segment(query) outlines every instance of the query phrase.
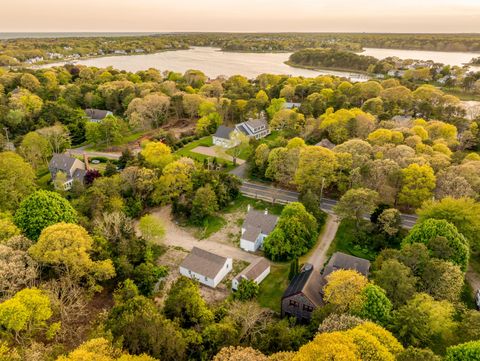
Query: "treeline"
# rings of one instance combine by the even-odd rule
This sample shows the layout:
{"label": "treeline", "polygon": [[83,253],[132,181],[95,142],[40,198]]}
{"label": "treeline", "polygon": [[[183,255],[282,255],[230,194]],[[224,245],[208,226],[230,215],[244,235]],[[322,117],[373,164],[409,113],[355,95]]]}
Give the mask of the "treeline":
{"label": "treeline", "polygon": [[367,71],[371,65],[377,64],[378,60],[371,56],[359,55],[351,52],[332,49],[305,49],[293,53],[290,57],[289,62],[296,65],[324,68],[333,68],[354,70],[361,71]]}

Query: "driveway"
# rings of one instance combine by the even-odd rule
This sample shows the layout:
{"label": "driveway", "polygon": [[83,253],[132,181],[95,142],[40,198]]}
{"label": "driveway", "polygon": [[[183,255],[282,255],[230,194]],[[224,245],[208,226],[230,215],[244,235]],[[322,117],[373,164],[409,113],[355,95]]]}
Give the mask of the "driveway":
{"label": "driveway", "polygon": [[121,152],[105,152],[89,151],[85,149],[91,145],[86,145],[88,146],[83,146],[78,148],[74,148],[66,150],[66,153],[69,154],[76,156],[82,156],[85,154],[90,158],[98,157],[102,157],[114,160],[118,160],[121,156]]}
{"label": "driveway", "polygon": [[151,214],[157,217],[162,221],[166,231],[164,243],[169,246],[177,246],[189,251],[194,247],[198,247],[222,256],[244,261],[251,263],[259,258],[258,256],[244,251],[239,248],[207,239],[203,240],[199,240],[187,231],[178,226],[172,218],[171,211],[171,207],[170,206],[152,210]]}
{"label": "driveway", "polygon": [[[233,157],[227,154],[221,154],[216,151],[214,147],[198,146],[194,148],[190,151],[192,152],[208,156],[220,158],[233,162]],[[237,158],[237,161],[236,159],[238,165],[241,165],[245,163],[245,160],[244,160]]]}
{"label": "driveway", "polygon": [[313,265],[315,269],[319,271],[323,269],[324,265],[327,260],[327,252],[330,246],[334,239],[339,226],[339,221],[337,217],[333,215],[329,214],[326,221],[325,226],[321,235],[320,234],[320,239],[316,248],[310,256],[307,262]]}

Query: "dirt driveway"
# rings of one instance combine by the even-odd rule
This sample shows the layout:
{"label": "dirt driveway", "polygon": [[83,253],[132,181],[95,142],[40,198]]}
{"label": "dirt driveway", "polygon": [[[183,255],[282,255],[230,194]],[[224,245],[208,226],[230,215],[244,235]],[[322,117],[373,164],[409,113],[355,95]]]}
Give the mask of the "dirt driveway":
{"label": "dirt driveway", "polygon": [[178,226],[173,219],[171,213],[171,207],[169,206],[152,210],[151,214],[158,218],[162,221],[166,231],[164,243],[169,246],[180,247],[188,251],[189,251],[195,246],[217,254],[222,256],[245,261],[250,263],[258,259],[258,256],[244,251],[237,247],[219,241],[217,236],[214,233],[210,238],[203,240],[199,240],[186,230]]}
{"label": "dirt driveway", "polygon": [[[197,153],[208,156],[220,158],[233,162],[233,157],[227,154],[220,154],[216,151],[214,147],[198,146],[191,150],[192,152]],[[244,160],[237,158],[237,165],[241,165],[245,163],[245,160]]]}
{"label": "dirt driveway", "polygon": [[334,239],[339,226],[339,221],[337,217],[333,215],[328,215],[323,232],[320,236],[320,239],[316,248],[313,252],[308,259],[308,263],[312,264],[318,271],[322,270],[325,263],[327,259],[327,252],[331,244]]}

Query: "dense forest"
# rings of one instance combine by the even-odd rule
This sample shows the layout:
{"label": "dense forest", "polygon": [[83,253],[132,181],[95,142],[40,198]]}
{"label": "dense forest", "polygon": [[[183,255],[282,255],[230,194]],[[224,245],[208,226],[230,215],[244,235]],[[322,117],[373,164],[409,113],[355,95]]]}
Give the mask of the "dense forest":
{"label": "dense forest", "polygon": [[[117,360],[154,361],[210,360],[219,361],[401,360],[437,361],[477,360],[480,352],[480,313],[474,309],[473,296],[464,274],[478,274],[480,238],[480,112],[468,114],[460,100],[431,85],[395,77],[355,83],[331,75],[308,78],[263,74],[252,80],[239,75],[209,80],[201,71],[190,70],[182,74],[151,69],[134,73],[113,69],[68,65],[50,69],[0,69],[0,126],[5,132],[0,139],[0,360],[51,361]],[[153,216],[153,210],[171,210],[175,225],[203,232],[227,213],[257,201],[240,197],[240,179],[228,172],[234,164],[218,151],[218,157],[200,157],[191,150],[193,145],[211,146],[211,135],[222,124],[231,126],[264,115],[273,134],[258,140],[241,137],[232,154],[247,162],[247,176],[301,193],[299,201],[282,207],[260,202],[257,208],[278,211],[278,226],[265,240],[263,255],[271,261],[272,269],[286,271],[272,274],[269,286],[281,294],[285,283],[298,272],[299,259],[313,248],[327,216],[319,207],[321,194],[339,200],[334,210],[340,220],[338,249],[373,261],[369,278],[349,269],[332,272],[323,288],[325,304],[316,310],[309,325],[279,316],[278,305],[261,303],[262,291],[254,282],[244,282],[239,291],[212,302],[198,283],[177,275],[165,254],[185,253],[181,246],[168,246],[165,241],[165,226]],[[53,155],[79,145],[98,151],[121,151],[120,158],[87,171],[84,183],[75,182],[69,192],[58,186],[63,179],[51,180],[47,165]],[[85,108],[105,109],[113,113],[96,123],[87,119]],[[420,215],[412,230],[402,228],[400,211]],[[289,109],[286,103],[299,103],[297,108]],[[231,226],[238,226],[238,218],[231,218]]]}
{"label": "dense forest", "polygon": [[480,51],[480,36],[473,34],[369,34],[303,33],[277,33],[273,34],[263,33],[248,34],[212,33],[176,33],[146,36],[66,38],[52,39],[8,39],[0,41],[0,65],[16,65],[20,62],[47,62],[61,59],[70,60],[82,57],[104,56],[110,54],[128,54],[151,53],[165,50],[184,49],[190,46],[206,46],[219,47],[226,51],[267,52],[277,51],[284,52],[289,52],[307,48],[336,48],[350,51],[359,52],[365,47],[400,49],[445,51]]}

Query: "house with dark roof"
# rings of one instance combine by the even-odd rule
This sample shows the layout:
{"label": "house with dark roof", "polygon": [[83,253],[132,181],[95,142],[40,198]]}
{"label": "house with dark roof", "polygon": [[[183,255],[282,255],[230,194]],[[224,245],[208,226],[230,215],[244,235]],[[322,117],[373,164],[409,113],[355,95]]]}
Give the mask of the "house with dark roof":
{"label": "house with dark roof", "polygon": [[87,171],[88,165],[88,161],[84,162],[74,157],[72,157],[66,154],[54,154],[52,158],[49,163],[48,169],[50,170],[51,177],[54,182],[60,171],[66,175],[66,180],[62,186],[64,190],[69,190],[72,186],[74,181],[76,180],[83,183],[85,175]]}
{"label": "house with dark roof", "polygon": [[228,127],[223,125],[220,125],[215,133],[213,134],[212,139],[214,145],[220,146],[226,148],[231,148],[235,146],[235,142],[231,140],[231,133],[235,131],[236,130],[232,127]]}
{"label": "house with dark roof", "polygon": [[316,144],[315,145],[315,146],[319,146],[332,150],[336,145],[329,140],[330,139],[325,138],[321,140],[321,141]]}
{"label": "house with dark roof", "polygon": [[314,269],[314,266],[310,264],[305,264],[302,268],[301,272],[293,278],[283,295],[281,302],[281,313],[282,317],[296,317],[298,321],[305,323],[309,322],[315,309],[324,305],[323,298],[321,293],[322,289],[322,277],[319,271]]}
{"label": "house with dark roof", "polygon": [[189,255],[184,259],[179,268],[181,274],[186,277],[197,280],[201,283],[210,287],[215,288],[232,269],[232,258],[223,257],[197,247],[193,247],[193,248]]}
{"label": "house with dark roof", "polygon": [[270,272],[270,264],[268,260],[262,257],[257,260],[253,262],[237,275],[232,281],[232,288],[235,292],[237,290],[240,283],[243,279],[250,280],[254,281],[255,283],[259,284],[267,277]]}
{"label": "house with dark roof", "polygon": [[370,267],[370,263],[368,260],[338,252],[335,252],[332,256],[322,272],[314,270],[313,265],[307,264],[303,267],[301,272],[293,278],[283,296],[281,303],[281,311],[282,317],[289,317],[294,316],[301,322],[306,322],[310,320],[312,313],[316,308],[324,306],[323,295],[323,291],[324,287],[328,282],[326,277],[337,270],[354,270],[368,278]]}
{"label": "house with dark roof", "polygon": [[246,251],[253,252],[257,251],[263,244],[264,239],[273,231],[278,221],[278,217],[269,213],[268,210],[260,211],[253,209],[249,205],[247,209],[247,214],[241,228],[240,248]]}
{"label": "house with dark roof", "polygon": [[88,108],[90,109],[84,109],[86,114],[89,119],[89,121],[98,123],[99,122],[109,115],[113,115],[114,114],[110,111],[106,110],[94,109]]}
{"label": "house with dark roof", "polygon": [[265,137],[271,133],[269,126],[265,118],[260,118],[258,119],[250,119],[247,121],[236,125],[235,129],[241,132],[247,136],[253,138],[257,139],[257,140]]}

